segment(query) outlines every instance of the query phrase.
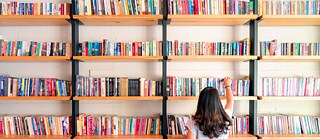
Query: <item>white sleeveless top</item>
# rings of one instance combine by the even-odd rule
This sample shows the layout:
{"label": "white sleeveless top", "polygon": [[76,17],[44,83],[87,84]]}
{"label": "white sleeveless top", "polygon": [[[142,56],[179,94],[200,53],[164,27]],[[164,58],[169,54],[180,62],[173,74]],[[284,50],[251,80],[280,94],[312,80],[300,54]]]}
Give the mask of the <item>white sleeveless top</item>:
{"label": "white sleeveless top", "polygon": [[[186,126],[188,130],[189,131],[193,133],[196,137],[196,139],[210,139],[210,138],[204,135],[203,135],[202,131],[200,131],[194,120],[192,118],[187,122]],[[222,134],[217,138],[212,138],[215,139],[228,139],[229,131],[228,129],[227,134]],[[231,119],[232,112],[230,111],[232,110],[227,109],[225,109],[225,111]]]}

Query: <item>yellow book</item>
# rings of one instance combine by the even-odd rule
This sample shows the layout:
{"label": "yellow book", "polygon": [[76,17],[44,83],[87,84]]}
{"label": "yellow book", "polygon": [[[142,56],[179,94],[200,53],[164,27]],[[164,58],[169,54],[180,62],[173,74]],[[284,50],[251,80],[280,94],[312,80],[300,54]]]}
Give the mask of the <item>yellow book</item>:
{"label": "yellow book", "polygon": [[57,95],[58,96],[60,96],[61,91],[60,93],[60,87],[58,81],[56,83],[56,91],[58,92]]}
{"label": "yellow book", "polygon": [[38,3],[38,11],[37,15],[40,15],[41,11],[41,3]]}

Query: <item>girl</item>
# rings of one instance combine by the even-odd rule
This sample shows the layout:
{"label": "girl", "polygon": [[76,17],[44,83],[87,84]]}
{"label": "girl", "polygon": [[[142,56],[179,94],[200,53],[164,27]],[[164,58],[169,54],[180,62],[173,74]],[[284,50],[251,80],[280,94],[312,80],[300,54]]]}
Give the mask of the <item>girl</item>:
{"label": "girl", "polygon": [[187,123],[186,127],[188,131],[184,138],[185,139],[211,139],[215,138],[222,139],[228,139],[229,128],[232,122],[231,117],[233,109],[233,95],[230,87],[231,83],[231,77],[224,77],[224,83],[226,91],[226,104],[224,108],[221,103],[219,92],[217,89],[211,87],[207,87],[201,91],[198,102],[197,106],[197,110],[195,114]]}

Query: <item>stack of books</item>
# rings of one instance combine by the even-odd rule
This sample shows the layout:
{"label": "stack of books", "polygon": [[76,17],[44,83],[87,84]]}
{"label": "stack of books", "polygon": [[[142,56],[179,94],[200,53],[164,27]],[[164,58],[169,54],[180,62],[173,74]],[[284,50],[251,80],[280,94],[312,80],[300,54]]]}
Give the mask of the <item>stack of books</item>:
{"label": "stack of books", "polygon": [[113,77],[93,78],[89,77],[77,76],[77,88],[76,92],[77,92],[76,96],[99,96],[103,97],[110,96],[160,96],[162,95],[161,90],[161,85],[162,85],[160,81],[147,80],[143,78],[130,79],[126,77]]}
{"label": "stack of books", "polygon": [[[223,96],[225,95],[225,90],[223,82],[220,78],[182,78],[171,76],[167,78],[168,88],[168,96],[199,96],[200,92],[206,87],[213,87],[219,90],[220,95]],[[249,96],[249,90],[250,80],[233,80],[231,87],[234,96]]]}
{"label": "stack of books", "polygon": [[0,2],[0,15],[69,15],[70,13],[71,4],[69,3],[53,4],[55,3],[34,3],[11,1],[13,2]]}
{"label": "stack of books", "polygon": [[157,135],[161,134],[161,122],[159,117],[122,117],[114,115],[109,115],[95,116],[83,114],[80,114],[77,118],[77,135],[81,136],[82,135]]}
{"label": "stack of books", "polygon": [[26,41],[6,41],[2,39],[0,39],[0,56],[71,56],[71,53],[72,47],[70,43],[52,42],[46,42]]}
{"label": "stack of books", "polygon": [[71,90],[72,85],[70,81],[56,79],[50,78],[22,78],[12,77],[0,75],[0,96],[70,96],[72,89]]}
{"label": "stack of books", "polygon": [[18,116],[0,116],[0,135],[70,135],[71,133],[71,116]]}
{"label": "stack of books", "polygon": [[262,0],[260,1],[259,2],[259,15],[320,15],[320,1],[318,0],[288,0],[290,1],[284,0]]}

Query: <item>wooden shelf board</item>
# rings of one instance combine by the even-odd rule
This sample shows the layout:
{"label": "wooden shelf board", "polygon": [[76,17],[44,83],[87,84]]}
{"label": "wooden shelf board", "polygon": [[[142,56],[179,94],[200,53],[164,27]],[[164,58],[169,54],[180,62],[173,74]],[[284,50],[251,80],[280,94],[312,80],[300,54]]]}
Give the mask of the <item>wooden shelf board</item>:
{"label": "wooden shelf board", "polygon": [[259,25],[264,26],[319,26],[320,24],[320,15],[262,15],[261,18],[262,21],[259,24]]}
{"label": "wooden shelf board", "polygon": [[258,100],[320,100],[320,96],[258,96]]}
{"label": "wooden shelf board", "polygon": [[272,135],[268,134],[270,135],[258,135],[259,139],[294,139],[292,138],[297,139],[320,139],[320,134],[315,134],[311,135],[305,134],[296,134],[298,135],[290,134],[276,134]]}
{"label": "wooden shelf board", "polygon": [[[179,96],[171,97],[173,96],[169,97],[168,96],[168,100],[198,100],[198,96]],[[234,100],[257,100],[257,97],[255,96],[234,96],[234,98],[233,96]],[[223,100],[225,99],[225,96],[221,96],[220,99]]]}
{"label": "wooden shelf board", "polygon": [[320,56],[259,56],[259,60],[262,62],[313,62],[320,61]]}
{"label": "wooden shelf board", "polygon": [[47,136],[43,135],[33,136],[29,135],[31,136],[27,135],[0,135],[0,138],[3,139],[69,139],[72,137],[70,136],[57,136],[53,135]]}
{"label": "wooden shelf board", "polygon": [[4,61],[8,62],[12,62],[17,61],[15,62],[24,61],[22,62],[29,61],[37,61],[35,62],[44,61],[65,61],[70,60],[70,57],[68,56],[0,56],[0,61],[4,62]]}
{"label": "wooden shelf board", "polygon": [[69,15],[0,15],[0,26],[66,26],[71,24],[66,20],[69,19]]}
{"label": "wooden shelf board", "polygon": [[245,24],[252,19],[255,19],[259,16],[255,15],[168,15],[168,18],[172,20],[171,21],[170,25],[174,25],[179,26],[179,25],[192,26],[215,26],[222,25],[226,26],[243,25]]}
{"label": "wooden shelf board", "polygon": [[[229,139],[256,139],[258,138],[250,134],[231,134],[233,135],[229,135]],[[181,135],[168,135],[168,138],[171,139],[182,139],[183,136]]]}
{"label": "wooden shelf board", "polygon": [[117,135],[119,136],[113,135],[115,136],[76,136],[75,139],[97,139],[108,138],[123,139],[133,138],[138,139],[161,139],[163,138],[162,135]]}
{"label": "wooden shelf board", "polygon": [[129,61],[127,62],[132,61],[159,61],[164,57],[160,56],[74,56],[73,59],[83,61]]}
{"label": "wooden shelf board", "polygon": [[75,96],[77,97],[73,97],[73,100],[161,100],[164,98],[161,96],[152,96],[148,97],[134,96],[123,96],[107,97],[81,97]]}
{"label": "wooden shelf board", "polygon": [[257,56],[168,56],[168,60],[174,62],[188,62],[186,61],[195,62],[229,62],[227,61],[236,62],[241,62],[248,61],[252,59],[257,59]]}
{"label": "wooden shelf board", "polygon": [[76,19],[79,19],[84,25],[91,26],[145,26],[158,25],[158,20],[162,18],[162,15],[76,15],[72,16]]}
{"label": "wooden shelf board", "polygon": [[6,97],[1,96],[0,99],[1,100],[70,100],[71,98],[71,96],[18,96],[12,97],[14,96]]}

